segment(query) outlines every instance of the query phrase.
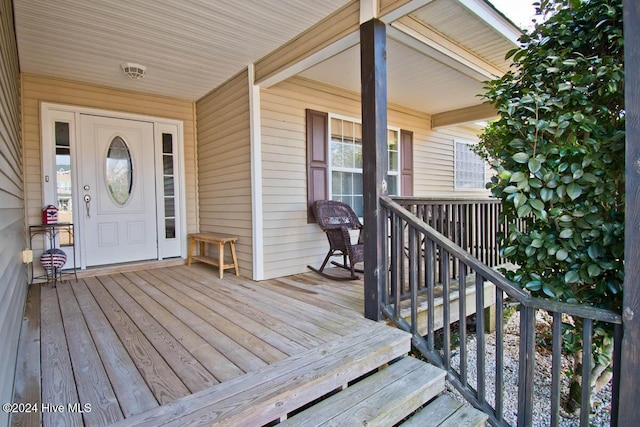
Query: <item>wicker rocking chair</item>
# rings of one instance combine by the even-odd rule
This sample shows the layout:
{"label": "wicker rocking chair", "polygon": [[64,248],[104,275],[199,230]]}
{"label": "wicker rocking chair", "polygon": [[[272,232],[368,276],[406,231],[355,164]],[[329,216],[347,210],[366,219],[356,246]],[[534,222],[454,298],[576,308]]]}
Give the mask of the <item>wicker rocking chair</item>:
{"label": "wicker rocking chair", "polygon": [[[330,200],[315,201],[312,206],[312,210],[319,226],[326,233],[330,248],[319,270],[309,265],[308,268],[320,274],[325,277],[335,280],[354,280],[360,277],[355,273],[364,271],[355,269],[355,264],[364,261],[364,246],[362,242],[362,230],[363,226],[350,206],[342,202]],[[324,270],[329,260],[333,256],[341,256],[343,257],[343,265],[332,260],[332,264],[351,271],[350,277],[338,277],[325,273]],[[353,244],[351,241],[350,230],[359,230],[360,234],[357,243]]]}

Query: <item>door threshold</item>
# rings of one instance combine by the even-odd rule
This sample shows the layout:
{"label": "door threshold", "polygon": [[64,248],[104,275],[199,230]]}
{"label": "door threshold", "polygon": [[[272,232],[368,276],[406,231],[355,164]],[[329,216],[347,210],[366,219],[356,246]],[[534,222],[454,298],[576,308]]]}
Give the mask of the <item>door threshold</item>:
{"label": "door threshold", "polygon": [[104,265],[93,267],[89,267],[83,270],[77,269],[77,277],[81,278],[113,274],[145,270],[182,265],[186,264],[186,259],[180,258],[171,258],[173,259],[157,260],[151,260],[127,263],[123,263]]}

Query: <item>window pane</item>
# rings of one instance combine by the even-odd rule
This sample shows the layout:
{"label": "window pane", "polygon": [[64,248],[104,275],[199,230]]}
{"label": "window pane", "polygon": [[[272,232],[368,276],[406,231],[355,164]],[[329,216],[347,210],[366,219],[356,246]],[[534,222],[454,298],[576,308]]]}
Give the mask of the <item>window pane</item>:
{"label": "window pane", "polygon": [[355,166],[354,153],[354,149],[355,147],[351,144],[343,144],[343,166],[350,168],[353,168],[357,166]]}
{"label": "window pane", "polygon": [[[359,216],[362,216],[363,189],[362,176],[363,161],[362,152],[362,125],[354,121],[331,118],[330,123],[331,128],[330,157],[332,176],[331,198],[349,204]],[[399,158],[398,147],[398,131],[390,130],[388,134],[390,158],[393,165],[388,169],[397,174]],[[392,184],[396,190],[398,184]],[[396,175],[394,182],[399,181]]]}
{"label": "window pane", "polygon": [[398,170],[398,152],[396,151],[391,151],[390,150],[388,159],[389,161],[389,169],[387,170],[397,172]]}
{"label": "window pane", "polygon": [[176,232],[175,219],[166,219],[165,222],[165,237],[168,239],[175,238],[176,236]]}
{"label": "window pane", "polygon": [[389,195],[398,195],[398,176],[396,175],[389,175],[388,178],[388,191]]}
{"label": "window pane", "polygon": [[173,175],[173,156],[169,155],[163,155],[163,170],[164,175]]}
{"label": "window pane", "polygon": [[175,201],[173,197],[165,197],[164,200],[164,205],[165,217],[174,217],[175,215]]}
{"label": "window pane", "polygon": [[[73,194],[72,181],[72,172],[70,142],[70,127],[69,123],[63,122],[55,122],[55,153],[56,189],[56,195],[58,211],[58,221],[62,223],[73,223],[72,198]],[[59,234],[59,244],[62,246],[67,246],[72,244],[72,236],[63,232]]]}
{"label": "window pane", "polygon": [[342,159],[342,144],[338,142],[332,140],[330,150],[331,148],[331,162],[333,166],[341,167],[344,163]]}
{"label": "window pane", "polygon": [[360,140],[354,147],[353,151],[354,163],[354,168],[362,169],[363,165],[362,160],[362,144]]}
{"label": "window pane", "polygon": [[342,194],[342,189],[341,185],[342,181],[342,176],[341,178],[342,173],[340,172],[333,171],[332,174],[332,193],[337,195],[338,194]]}
{"label": "window pane", "polygon": [[162,134],[163,148],[163,153],[166,154],[172,154],[173,152],[173,135],[171,134],[164,133]]}
{"label": "window pane", "polygon": [[173,196],[174,194],[174,178],[171,176],[165,176],[164,179],[164,195],[167,196]]}
{"label": "window pane", "polygon": [[456,141],[455,145],[456,149],[455,176],[455,186],[459,189],[485,189],[485,167],[484,160],[472,150],[472,146],[468,143]]}
{"label": "window pane", "polygon": [[133,166],[131,154],[126,143],[121,137],[117,136],[111,141],[107,154],[105,172],[105,180],[112,199],[118,206],[124,206],[128,201],[131,195],[133,182]]}

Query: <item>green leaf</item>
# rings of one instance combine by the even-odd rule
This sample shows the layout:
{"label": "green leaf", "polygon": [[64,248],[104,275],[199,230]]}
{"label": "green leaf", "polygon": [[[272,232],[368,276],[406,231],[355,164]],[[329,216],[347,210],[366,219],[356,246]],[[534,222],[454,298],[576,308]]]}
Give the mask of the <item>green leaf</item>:
{"label": "green leaf", "polygon": [[531,246],[535,248],[540,248],[542,247],[544,243],[542,239],[533,239],[532,243],[531,241]]}
{"label": "green leaf", "polygon": [[526,164],[529,159],[529,155],[528,154],[523,152],[521,152],[514,154],[512,157],[512,159],[518,163],[524,164],[525,162]]}
{"label": "green leaf", "polygon": [[554,194],[553,190],[548,188],[543,188],[540,190],[540,194],[541,198],[544,202],[548,202],[549,201],[553,198],[553,194]]}
{"label": "green leaf", "polygon": [[575,270],[570,270],[572,271],[568,271],[564,276],[564,279],[565,283],[569,284],[570,283],[576,283],[580,281],[580,277],[579,272]]}
{"label": "green leaf", "polygon": [[537,291],[541,289],[542,288],[542,284],[540,281],[534,280],[535,281],[530,281],[525,284],[525,288],[531,291]]}
{"label": "green leaf", "polygon": [[527,179],[527,176],[522,172],[516,172],[514,173],[513,173],[510,179],[510,182],[514,182],[517,183]]}
{"label": "green leaf", "polygon": [[553,286],[549,284],[545,283],[544,282],[542,289],[545,294],[552,298],[556,298],[556,292]]}
{"label": "green leaf", "polygon": [[532,209],[531,209],[530,205],[526,204],[517,209],[517,214],[519,218],[522,218],[527,216],[531,213]]}
{"label": "green leaf", "polygon": [[602,271],[600,267],[596,264],[590,264],[587,269],[588,273],[590,277],[595,277],[599,275]]}
{"label": "green leaf", "polygon": [[542,164],[539,159],[534,158],[532,158],[528,160],[528,167],[531,173],[535,174],[536,173],[540,170]]}
{"label": "green leaf", "polygon": [[514,203],[514,207],[517,209],[521,206],[525,204],[527,202],[527,198],[524,194],[520,193],[516,194],[513,201]]}
{"label": "green leaf", "polygon": [[529,202],[532,208],[538,211],[540,211],[544,210],[545,207],[543,202],[541,200],[535,199],[530,199]]}
{"label": "green leaf", "polygon": [[555,258],[559,261],[563,261],[567,258],[569,254],[568,253],[565,249],[559,249],[555,254]]}
{"label": "green leaf", "polygon": [[570,183],[566,188],[566,192],[569,197],[573,200],[577,199],[582,193],[582,187],[578,184],[574,183]]}
{"label": "green leaf", "polygon": [[559,237],[564,239],[568,239],[573,237],[573,229],[567,228],[565,228],[560,232]]}
{"label": "green leaf", "polygon": [[516,186],[511,185],[506,187],[505,187],[503,191],[504,193],[511,194],[517,192],[518,190]]}

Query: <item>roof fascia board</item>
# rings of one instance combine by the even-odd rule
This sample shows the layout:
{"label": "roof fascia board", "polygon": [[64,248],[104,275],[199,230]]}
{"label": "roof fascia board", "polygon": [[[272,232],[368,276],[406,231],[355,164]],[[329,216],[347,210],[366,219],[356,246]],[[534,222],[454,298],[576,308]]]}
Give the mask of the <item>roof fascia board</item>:
{"label": "roof fascia board", "polygon": [[461,4],[498,32],[504,37],[513,43],[515,46],[520,47],[518,40],[522,33],[520,29],[483,0],[457,0]]}
{"label": "roof fascia board", "polygon": [[[478,81],[482,82],[501,76],[504,72],[444,38],[416,21],[412,20],[415,24],[407,25],[408,20],[403,20],[403,22],[395,22],[390,25],[387,32],[388,36],[399,42],[404,44],[425,55],[461,73]],[[417,24],[422,28],[416,31]]]}
{"label": "roof fascia board", "polygon": [[478,121],[492,119],[498,116],[498,113],[492,105],[488,104],[482,104],[469,107],[448,111],[431,115],[431,128],[433,129],[456,125]]}
{"label": "roof fascia board", "polygon": [[[327,58],[340,52],[338,48],[344,46],[351,47],[359,41],[360,0],[354,0],[319,22],[303,33],[270,53],[255,63],[255,83],[263,87],[269,87]],[[352,40],[355,35],[357,42],[349,45],[344,39]]]}
{"label": "roof fascia board", "polygon": [[397,20],[432,2],[433,0],[410,0],[400,6],[394,3],[395,8],[391,9],[382,9],[380,12],[380,20],[388,24]]}
{"label": "roof fascia board", "polygon": [[360,40],[358,31],[348,35],[326,47],[297,62],[291,64],[276,73],[272,74],[268,77],[255,81],[255,84],[263,88],[268,88],[297,74],[358,44]]}

